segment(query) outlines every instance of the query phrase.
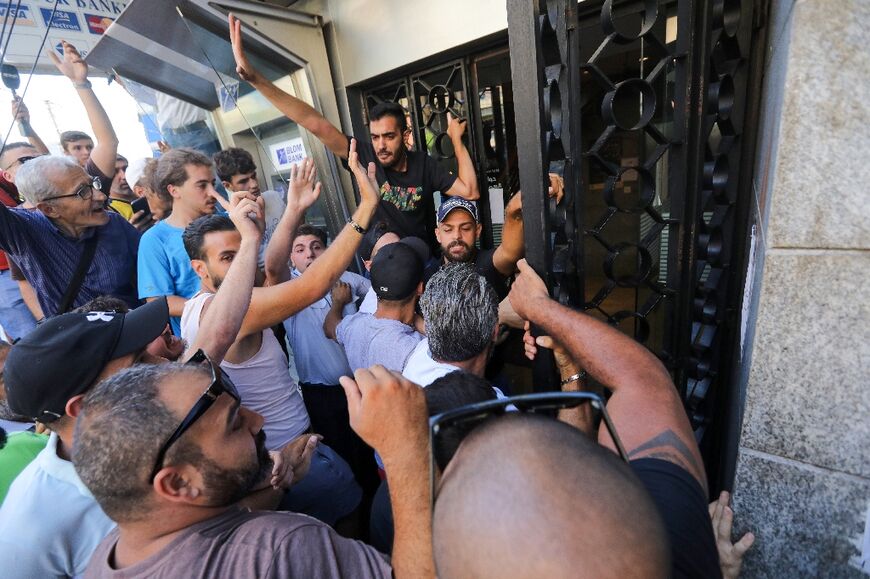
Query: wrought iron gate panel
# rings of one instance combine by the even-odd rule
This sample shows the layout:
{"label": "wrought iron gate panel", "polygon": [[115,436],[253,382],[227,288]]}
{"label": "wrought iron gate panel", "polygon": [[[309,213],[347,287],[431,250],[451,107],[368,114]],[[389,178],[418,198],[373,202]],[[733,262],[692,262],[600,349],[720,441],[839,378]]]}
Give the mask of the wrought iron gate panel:
{"label": "wrought iron gate panel", "polygon": [[[700,438],[715,411],[711,393],[725,386],[730,369],[725,367],[734,339],[735,266],[740,257],[747,223],[735,223],[736,208],[749,193],[738,185],[744,145],[743,112],[747,98],[747,63],[752,37],[753,0],[606,0],[602,2],[563,0],[508,0],[508,17],[521,185],[524,193],[527,259],[545,277],[554,298],[607,320],[649,347],[670,369]],[[557,206],[547,195],[547,171],[565,172],[566,198]]]}

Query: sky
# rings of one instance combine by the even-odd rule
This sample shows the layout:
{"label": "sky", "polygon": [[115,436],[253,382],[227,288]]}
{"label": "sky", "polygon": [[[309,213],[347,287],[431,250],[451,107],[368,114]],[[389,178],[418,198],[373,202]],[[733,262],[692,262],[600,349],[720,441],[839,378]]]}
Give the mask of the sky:
{"label": "sky", "polygon": [[[68,130],[79,130],[93,135],[85,110],[71,82],[65,77],[57,75],[37,75],[33,77],[27,92],[23,96],[31,115],[31,124],[53,153],[60,154],[59,133]],[[142,125],[138,120],[139,108],[135,100],[116,83],[109,85],[104,77],[95,77],[91,79],[96,95],[106,110],[119,139],[119,153],[130,159],[153,156]],[[13,122],[11,110],[12,92],[0,85],[2,96],[0,104],[0,141],[4,139]],[[12,129],[8,142],[23,140],[16,124]],[[22,96],[29,76],[22,73],[18,95]]]}

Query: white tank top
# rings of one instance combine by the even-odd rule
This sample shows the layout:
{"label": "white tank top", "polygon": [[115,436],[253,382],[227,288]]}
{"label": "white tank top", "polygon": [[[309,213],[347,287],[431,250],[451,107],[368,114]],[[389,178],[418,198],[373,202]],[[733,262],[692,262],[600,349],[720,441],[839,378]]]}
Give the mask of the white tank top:
{"label": "white tank top", "polygon": [[[309,429],[310,420],[298,386],[289,375],[286,358],[272,330],[267,329],[262,332],[262,342],[259,351],[244,363],[236,364],[224,361],[220,365],[230,377],[240,393],[242,403],[248,408],[263,415],[267,449],[274,450],[280,448]],[[215,294],[201,291],[186,302],[181,320],[182,338],[189,344],[193,343],[198,332],[202,309],[206,301]]]}

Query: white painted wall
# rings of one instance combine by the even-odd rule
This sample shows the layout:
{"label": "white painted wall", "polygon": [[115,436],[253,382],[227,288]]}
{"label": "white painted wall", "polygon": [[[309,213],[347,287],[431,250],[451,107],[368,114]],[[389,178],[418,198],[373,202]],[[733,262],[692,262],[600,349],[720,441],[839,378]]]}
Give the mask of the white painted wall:
{"label": "white painted wall", "polygon": [[346,85],[351,85],[421,59],[506,29],[507,25],[506,0],[308,0],[295,3],[292,8],[320,14],[325,22],[333,25],[338,62],[330,62]]}

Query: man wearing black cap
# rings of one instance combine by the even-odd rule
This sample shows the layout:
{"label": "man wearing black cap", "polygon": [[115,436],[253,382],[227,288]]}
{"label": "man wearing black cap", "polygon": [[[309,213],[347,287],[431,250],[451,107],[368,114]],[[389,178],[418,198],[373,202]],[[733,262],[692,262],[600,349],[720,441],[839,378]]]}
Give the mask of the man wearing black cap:
{"label": "man wearing black cap", "polygon": [[424,267],[428,257],[428,248],[423,240],[411,236],[381,248],[374,259],[370,270],[372,286],[379,299],[375,314],[358,313],[342,319],[343,300],[335,298],[324,323],[324,331],[327,337],[334,339],[343,346],[351,369],[355,370],[378,364],[400,373],[409,354],[423,337],[414,327],[416,302],[422,292]]}
{"label": "man wearing black cap", "polygon": [[476,205],[472,202],[458,197],[451,198],[443,202],[438,209],[435,234],[441,249],[443,263],[458,262],[469,262],[474,263],[476,271],[487,280],[501,301],[508,294],[507,280],[516,270],[516,263],[523,255],[524,249],[521,193],[517,193],[507,205],[501,245],[492,250],[477,250],[476,243],[482,230]]}
{"label": "man wearing black cap", "polygon": [[47,446],[14,481],[0,510],[0,561],[10,562],[4,568],[4,577],[74,576],[83,573],[92,552],[114,524],[103,512],[79,479],[69,459],[73,442],[73,433],[82,398],[96,383],[136,363],[156,363],[161,361],[147,351],[150,344],[162,340],[168,323],[168,308],[165,300],[161,299],[125,314],[106,312],[71,313],[47,320],[16,344],[9,354],[4,371],[8,407],[14,412],[45,424],[52,433]]}

